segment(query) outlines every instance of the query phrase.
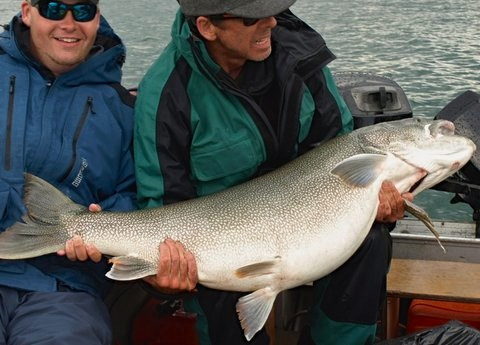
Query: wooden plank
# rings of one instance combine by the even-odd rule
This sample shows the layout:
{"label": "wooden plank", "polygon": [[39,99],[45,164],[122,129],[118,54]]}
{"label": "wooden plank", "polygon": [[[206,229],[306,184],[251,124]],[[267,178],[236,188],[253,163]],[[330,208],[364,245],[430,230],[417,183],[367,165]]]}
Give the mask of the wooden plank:
{"label": "wooden plank", "polygon": [[480,303],[480,263],[474,263],[442,261],[392,258],[390,270],[387,276],[387,313],[385,323],[386,339],[392,339],[398,336],[399,302],[400,298],[412,298],[438,300],[464,302],[471,302]]}
{"label": "wooden plank", "polygon": [[387,277],[387,291],[389,296],[414,298],[457,301],[462,302],[480,302],[480,264],[460,262],[436,261],[425,260],[393,259],[391,265],[390,271]]}
{"label": "wooden plank", "polygon": [[[470,238],[475,238],[476,226],[474,222],[437,221],[433,221],[436,230],[437,230],[441,237]],[[413,234],[433,236],[431,232],[428,230],[424,224],[415,218],[407,218],[407,217],[396,222],[396,226],[393,232],[396,233]]]}

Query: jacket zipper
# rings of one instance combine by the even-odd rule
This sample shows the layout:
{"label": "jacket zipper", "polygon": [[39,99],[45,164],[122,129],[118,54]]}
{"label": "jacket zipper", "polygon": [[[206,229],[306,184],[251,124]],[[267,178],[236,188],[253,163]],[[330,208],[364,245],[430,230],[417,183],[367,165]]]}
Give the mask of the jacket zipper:
{"label": "jacket zipper", "polygon": [[84,126],[88,117],[89,112],[95,114],[93,107],[93,98],[89,96],[86,103],[81,117],[74,134],[72,141],[72,157],[67,169],[63,176],[62,175],[61,181],[63,182],[67,179],[74,167],[77,157],[77,143]]}
{"label": "jacket zipper", "polygon": [[13,116],[14,98],[15,85],[16,77],[11,75],[9,86],[9,95],[7,113],[6,133],[5,140],[5,156],[4,169],[8,171],[11,170],[11,151],[12,129]]}
{"label": "jacket zipper", "polygon": [[[254,111],[259,122],[263,125],[263,129],[259,127],[259,129],[262,134],[267,152],[267,157],[275,157],[279,149],[279,145],[278,138],[273,128],[264,113],[256,103],[252,101],[249,95],[234,87],[227,81],[220,78],[220,79],[214,77],[215,73],[209,66],[203,57],[197,45],[196,40],[199,40],[193,35],[190,36],[190,41],[194,58],[197,62],[197,65],[207,77],[215,83],[220,85],[226,89],[232,94],[244,100]],[[252,117],[253,114],[249,113]]]}

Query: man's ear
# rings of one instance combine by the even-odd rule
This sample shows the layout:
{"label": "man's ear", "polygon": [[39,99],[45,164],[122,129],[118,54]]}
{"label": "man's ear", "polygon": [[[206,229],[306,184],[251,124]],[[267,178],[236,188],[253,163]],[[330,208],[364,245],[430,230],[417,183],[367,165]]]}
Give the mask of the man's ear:
{"label": "man's ear", "polygon": [[30,27],[31,17],[31,12],[32,8],[30,4],[27,1],[23,0],[21,6],[21,11],[22,21],[26,26]]}
{"label": "man's ear", "polygon": [[196,18],[196,26],[198,31],[204,39],[208,41],[212,41],[216,39],[217,35],[216,34],[216,27],[208,17],[204,16],[200,16]]}

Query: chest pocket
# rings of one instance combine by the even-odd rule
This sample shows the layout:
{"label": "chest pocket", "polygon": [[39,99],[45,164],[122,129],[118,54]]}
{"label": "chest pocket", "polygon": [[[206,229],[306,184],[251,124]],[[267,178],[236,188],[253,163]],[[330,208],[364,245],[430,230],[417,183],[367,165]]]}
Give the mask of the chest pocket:
{"label": "chest pocket", "polygon": [[207,195],[227,188],[247,180],[256,173],[258,166],[264,161],[264,156],[258,148],[256,150],[251,140],[245,139],[226,146],[215,148],[211,147],[207,150],[196,150],[191,152],[191,165],[192,177],[195,182],[198,195]]}

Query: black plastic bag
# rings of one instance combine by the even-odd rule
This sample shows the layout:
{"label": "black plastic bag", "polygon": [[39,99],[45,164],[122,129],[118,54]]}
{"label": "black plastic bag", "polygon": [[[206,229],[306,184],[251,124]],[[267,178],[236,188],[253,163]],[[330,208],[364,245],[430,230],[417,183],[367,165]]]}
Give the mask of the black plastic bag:
{"label": "black plastic bag", "polygon": [[465,324],[457,320],[453,320],[441,326],[425,330],[399,338],[376,343],[379,345],[480,345],[480,331]]}

